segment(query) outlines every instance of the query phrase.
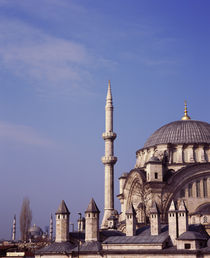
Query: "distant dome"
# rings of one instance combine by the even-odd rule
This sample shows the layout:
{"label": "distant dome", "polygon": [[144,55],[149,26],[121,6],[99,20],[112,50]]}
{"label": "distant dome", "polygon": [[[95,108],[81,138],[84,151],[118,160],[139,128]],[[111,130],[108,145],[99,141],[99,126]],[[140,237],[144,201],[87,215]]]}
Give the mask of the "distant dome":
{"label": "distant dome", "polygon": [[186,121],[180,120],[182,121],[178,121],[172,122],[163,126],[154,132],[147,140],[144,146],[144,148],[146,148],[161,144],[169,144],[167,143],[176,144],[182,144],[205,143],[210,144],[210,124],[206,122],[199,121],[193,120],[184,120]]}
{"label": "distant dome", "polygon": [[34,224],[32,227],[30,227],[28,231],[30,236],[35,237],[42,236],[43,232],[42,229]]}

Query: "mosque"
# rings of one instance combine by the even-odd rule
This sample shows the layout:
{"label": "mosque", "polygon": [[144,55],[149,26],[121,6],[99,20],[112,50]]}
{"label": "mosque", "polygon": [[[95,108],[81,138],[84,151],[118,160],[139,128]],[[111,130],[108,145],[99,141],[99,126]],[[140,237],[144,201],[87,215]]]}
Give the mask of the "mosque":
{"label": "mosque", "polygon": [[118,159],[114,155],[114,141],[117,135],[113,130],[113,106],[111,86],[109,81],[105,110],[105,131],[102,135],[105,142],[105,155],[101,158],[105,168],[105,187],[104,212],[101,227],[99,227],[99,216],[100,212],[94,200],[91,200],[85,212],[85,220],[81,217],[78,221],[78,232],[69,232],[70,213],[64,201],[62,201],[56,213],[56,240],[49,245],[37,251],[36,258],[65,257],[154,257],[210,257],[210,147],[210,123],[192,120],[188,114],[186,103],[184,114],[180,121],[175,121],[165,125],[154,132],[147,140],[142,148],[136,151],[136,165],[129,173],[123,173],[119,179],[120,189],[118,196],[121,206],[120,213],[114,207],[114,166]]}

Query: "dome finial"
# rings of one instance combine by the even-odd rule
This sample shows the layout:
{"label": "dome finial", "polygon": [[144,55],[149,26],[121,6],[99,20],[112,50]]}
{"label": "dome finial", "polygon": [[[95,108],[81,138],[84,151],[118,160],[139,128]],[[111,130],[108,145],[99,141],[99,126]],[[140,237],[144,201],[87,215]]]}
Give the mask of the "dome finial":
{"label": "dome finial", "polygon": [[185,100],[184,104],[185,103],[184,115],[181,120],[190,120],[191,119],[188,115],[187,107],[187,103]]}

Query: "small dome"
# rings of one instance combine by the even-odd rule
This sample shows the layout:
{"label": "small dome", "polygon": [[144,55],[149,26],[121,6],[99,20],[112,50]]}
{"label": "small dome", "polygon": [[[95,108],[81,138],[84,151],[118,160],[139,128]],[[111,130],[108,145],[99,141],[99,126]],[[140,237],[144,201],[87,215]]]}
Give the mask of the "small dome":
{"label": "small dome", "polygon": [[204,238],[201,234],[201,233],[193,231],[188,231],[184,232],[184,233],[180,235],[178,239],[181,240],[206,240],[206,238]]}
{"label": "small dome", "polygon": [[146,148],[161,144],[169,144],[167,143],[176,144],[184,144],[205,143],[210,144],[210,124],[206,122],[199,121],[193,120],[180,120],[182,121],[178,121],[172,122],[163,126],[157,130],[149,137],[144,146],[144,148]]}
{"label": "small dome", "polygon": [[210,215],[210,203],[206,203],[202,205],[196,210],[196,214],[197,213],[205,215]]}
{"label": "small dome", "polygon": [[32,227],[30,227],[28,231],[30,235],[34,237],[37,236],[42,236],[43,233],[42,229],[34,224]]}

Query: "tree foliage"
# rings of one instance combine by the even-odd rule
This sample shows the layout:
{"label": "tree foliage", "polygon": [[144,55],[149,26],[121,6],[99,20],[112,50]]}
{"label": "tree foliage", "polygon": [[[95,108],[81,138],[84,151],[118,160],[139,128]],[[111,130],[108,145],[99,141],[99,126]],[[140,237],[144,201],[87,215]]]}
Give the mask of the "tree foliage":
{"label": "tree foliage", "polygon": [[24,198],[22,204],[20,215],[20,226],[21,240],[23,241],[27,241],[28,239],[28,231],[30,227],[32,219],[32,212],[30,208],[30,202],[28,198]]}

